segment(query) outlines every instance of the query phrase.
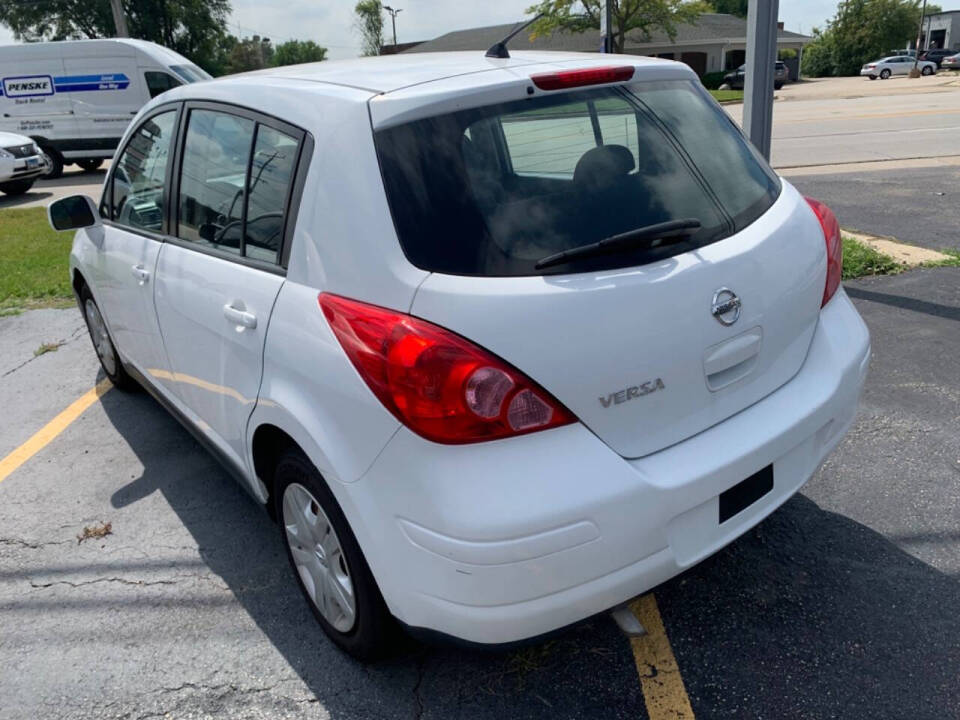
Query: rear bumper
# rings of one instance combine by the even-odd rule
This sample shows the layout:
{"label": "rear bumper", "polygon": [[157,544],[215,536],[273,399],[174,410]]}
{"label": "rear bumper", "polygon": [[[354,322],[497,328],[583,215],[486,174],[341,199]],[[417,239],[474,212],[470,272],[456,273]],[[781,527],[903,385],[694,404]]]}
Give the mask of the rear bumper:
{"label": "rear bumper", "polygon": [[[466,446],[439,446],[401,428],[363,478],[338,493],[391,611],[404,623],[477,643],[507,643],[547,633],[619,604],[659,584],[716,551],[752,527],[792,496],[817,469],[853,421],[871,353],[867,329],[842,289],[822,312],[805,364],[791,381],[759,402],[710,429],[660,452],[632,461],[618,456],[581,424],[497,442]],[[769,464],[774,466],[774,489],[721,525],[718,521],[718,495]]]}

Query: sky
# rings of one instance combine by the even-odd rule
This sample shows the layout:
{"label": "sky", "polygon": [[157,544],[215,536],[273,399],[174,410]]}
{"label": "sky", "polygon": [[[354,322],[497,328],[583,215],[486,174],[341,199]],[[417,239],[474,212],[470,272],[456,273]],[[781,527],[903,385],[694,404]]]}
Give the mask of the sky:
{"label": "sky", "polygon": [[[353,27],[353,10],[356,0],[288,0],[269,2],[261,0],[234,0],[229,32],[242,36],[257,34],[271,38],[275,44],[288,39],[312,40],[328,48],[331,60],[359,55],[359,39]],[[525,11],[535,0],[395,0],[393,7],[402,8],[397,17],[397,42],[428,40],[453,30],[514,22],[522,18]],[[838,0],[780,0],[780,17],[788,30],[807,33],[815,26],[822,26],[835,10]],[[0,25],[0,45],[13,42],[12,32]],[[385,37],[387,43],[393,40],[388,16]]]}

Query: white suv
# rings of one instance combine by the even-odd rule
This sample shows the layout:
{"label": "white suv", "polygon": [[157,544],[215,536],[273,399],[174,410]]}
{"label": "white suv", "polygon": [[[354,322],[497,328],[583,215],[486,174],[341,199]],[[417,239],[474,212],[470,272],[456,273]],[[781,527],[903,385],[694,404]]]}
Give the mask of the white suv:
{"label": "white suv", "polygon": [[511,59],[487,59],[480,53],[428,54],[286,67],[173,89],[143,108],[122,142],[99,205],[80,195],[51,205],[51,223],[58,229],[78,228],[70,259],[71,278],[105,372],[119,387],[143,386],[199,436],[277,520],[293,569],[320,623],[337,644],[361,658],[376,655],[393,625],[481,644],[502,644],[544,634],[619,605],[698,562],[757,524],[803,486],[852,423],[869,359],[869,333],[840,285],[841,243],[836,218],[774,174],[684,64],[638,57],[518,52]]}

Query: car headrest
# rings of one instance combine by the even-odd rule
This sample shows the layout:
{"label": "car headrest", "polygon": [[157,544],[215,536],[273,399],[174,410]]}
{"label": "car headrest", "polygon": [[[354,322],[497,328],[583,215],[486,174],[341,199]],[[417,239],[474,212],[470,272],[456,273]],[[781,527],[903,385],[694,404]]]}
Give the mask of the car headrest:
{"label": "car headrest", "polygon": [[580,159],[575,167],[573,179],[575,183],[583,184],[589,188],[605,186],[620,179],[632,171],[636,167],[633,155],[627,147],[620,145],[605,145],[593,148],[585,153]]}

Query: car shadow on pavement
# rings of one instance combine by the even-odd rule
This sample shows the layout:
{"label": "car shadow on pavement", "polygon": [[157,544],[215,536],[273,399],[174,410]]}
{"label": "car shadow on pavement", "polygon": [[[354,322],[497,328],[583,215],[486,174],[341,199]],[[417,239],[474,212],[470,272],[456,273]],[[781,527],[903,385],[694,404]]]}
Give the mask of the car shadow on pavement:
{"label": "car shadow on pavement", "polygon": [[960,307],[945,305],[905,296],[872,291],[857,287],[845,286],[845,290],[850,297],[884,304],[951,320],[960,321]]}
{"label": "car shadow on pavement", "polygon": [[0,209],[11,208],[47,199],[53,196],[53,193],[40,191],[33,189],[26,193],[19,195],[7,195],[0,193]]}
{"label": "car shadow on pavement", "polygon": [[[607,617],[595,618],[546,643],[509,652],[489,652],[423,645],[403,640],[391,658],[365,667],[333,647],[313,618],[290,569],[276,524],[184,429],[147,394],[112,391],[101,398],[106,415],[144,466],[142,475],[114,491],[110,504],[121,509],[159,491],[195,540],[201,558],[211,572],[220,577],[266,637],[333,718],[402,718],[417,717],[514,719],[531,717],[644,718],[644,703],[628,641]],[[221,658],[223,676],[244,665],[244,657]],[[184,653],[191,645],[185,637]]]}
{"label": "car shadow on pavement", "polygon": [[[915,559],[872,530],[798,495],[753,531],[703,563],[657,589],[656,596],[695,711],[703,717],[945,717],[932,712],[956,704],[957,669],[960,662],[960,582]],[[159,491],[196,541],[202,561],[228,586],[232,594],[332,718],[375,717],[498,718],[643,718],[646,712],[629,643],[606,617],[590,620],[545,643],[510,652],[483,652],[405,644],[389,660],[363,667],[335,649],[316,624],[296,586],[275,524],[186,432],[148,394],[111,392],[101,399],[108,418],[143,464],[143,474],[115,491],[110,503],[120,509]],[[243,657],[221,658],[224,675],[244,665]]]}

